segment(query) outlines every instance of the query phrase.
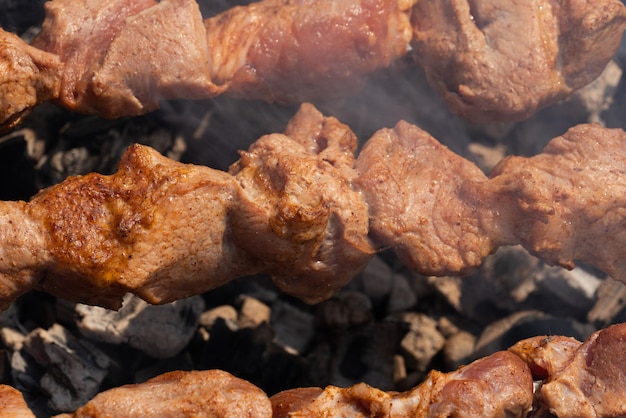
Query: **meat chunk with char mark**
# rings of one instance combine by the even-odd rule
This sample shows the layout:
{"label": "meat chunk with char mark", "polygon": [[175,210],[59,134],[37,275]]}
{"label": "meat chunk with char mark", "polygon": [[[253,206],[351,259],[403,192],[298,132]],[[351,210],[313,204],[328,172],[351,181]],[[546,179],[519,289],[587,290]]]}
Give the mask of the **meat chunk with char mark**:
{"label": "meat chunk with char mark", "polygon": [[368,207],[362,195],[354,189],[352,183],[357,174],[353,167],[357,140],[353,132],[334,118],[324,116],[309,104],[303,106],[287,127],[284,135],[276,134],[262,137],[245,152],[241,152],[241,159],[231,167],[230,172],[241,185],[231,215],[234,226],[233,235],[238,244],[269,269],[275,283],[284,291],[310,303],[316,303],[331,296],[364,268],[375,252],[369,239]]}

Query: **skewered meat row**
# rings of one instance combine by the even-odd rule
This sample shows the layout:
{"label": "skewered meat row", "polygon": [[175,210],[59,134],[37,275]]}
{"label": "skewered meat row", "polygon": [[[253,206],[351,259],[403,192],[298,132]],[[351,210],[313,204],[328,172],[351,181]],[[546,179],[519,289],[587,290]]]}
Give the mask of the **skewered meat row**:
{"label": "skewered meat row", "polygon": [[70,300],[117,309],[128,291],[152,303],[164,303],[213,289],[234,278],[258,273],[270,275],[281,290],[312,304],[328,298],[365,267],[372,256],[381,249],[392,247],[407,266],[425,275],[460,275],[480,265],[498,246],[519,244],[549,263],[572,268],[575,261],[583,261],[600,268],[618,280],[626,280],[623,225],[626,218],[626,132],[583,124],[552,140],[542,153],[531,158],[509,157],[496,166],[488,179],[474,164],[458,156],[420,129],[401,121],[395,128],[379,130],[365,145],[357,159],[354,155],[357,142],[353,132],[335,118],[325,117],[311,105],[305,104],[289,123],[284,133],[263,136],[226,172],[172,161],[139,144],[129,148],[120,162],[118,172],[110,176],[95,174],[70,178],[37,194],[30,202],[0,202],[0,294],[3,307],[33,288]]}
{"label": "skewered meat row", "polygon": [[[623,401],[626,394],[624,363],[624,344],[626,340],[626,324],[618,324],[594,333],[583,343],[569,337],[553,336],[539,336],[520,341],[509,349],[475,361],[453,372],[445,374],[432,370],[424,382],[412,390],[402,393],[386,393],[362,383],[348,388],[327,387],[323,390],[293,389],[274,395],[271,399],[274,410],[274,417],[329,416],[339,412],[351,417],[405,417],[409,416],[430,417],[458,416],[469,417],[543,417],[547,416],[593,418],[623,416],[626,412],[626,406]],[[532,381],[537,382],[539,389],[533,392]]]}
{"label": "skewered meat row", "polygon": [[271,397],[275,418],[326,416],[342,416],[358,418],[373,417],[453,417],[457,416],[470,417],[524,417],[531,409],[533,402],[533,380],[529,368],[516,356],[510,352],[502,351],[476,361],[456,371],[446,374],[436,371],[431,371],[424,382],[411,390],[401,393],[388,393],[362,383],[346,388],[330,386],[316,393],[309,388],[287,390]]}
{"label": "skewered meat row", "polygon": [[54,0],[46,3],[46,18],[32,48],[0,29],[0,43],[6,47],[0,67],[0,127],[11,128],[36,104],[51,99],[72,110],[111,118],[141,114],[156,109],[162,99],[184,98],[189,99],[207,98],[226,93],[241,97],[295,103],[355,91],[366,75],[391,66],[409,55],[425,72],[428,79],[453,111],[475,122],[524,119],[540,108],[556,102],[596,78],[618,49],[626,23],[626,7],[617,0],[575,0],[564,2],[540,0],[497,2],[492,1],[342,0],[265,0],[245,6],[237,6],[204,21],[194,0],[114,0],[104,4],[91,0]]}
{"label": "skewered meat row", "polygon": [[[405,392],[385,392],[363,383],[344,388],[329,386],[323,389],[314,387],[290,389],[268,397],[263,391],[250,383],[218,370],[167,373],[140,384],[128,385],[102,392],[73,413],[63,414],[57,417],[84,417],[127,416],[132,417],[179,416],[183,413],[214,417],[248,417],[269,418],[338,416],[351,417],[448,417],[455,416],[489,418],[502,417],[540,417],[544,416],[594,418],[623,416],[626,412],[623,400],[626,395],[623,346],[626,339],[626,324],[618,324],[593,333],[584,343],[564,336],[539,336],[519,341],[507,351],[500,351],[471,363],[447,374],[432,370],[421,384]],[[0,405],[7,406],[2,412],[14,412],[15,416],[34,417],[18,390],[0,385]]]}

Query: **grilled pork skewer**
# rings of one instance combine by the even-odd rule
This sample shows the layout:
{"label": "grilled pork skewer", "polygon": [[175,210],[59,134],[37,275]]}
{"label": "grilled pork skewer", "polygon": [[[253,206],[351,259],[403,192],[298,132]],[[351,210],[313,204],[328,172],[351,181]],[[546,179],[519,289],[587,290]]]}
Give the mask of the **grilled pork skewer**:
{"label": "grilled pork skewer", "polygon": [[[104,4],[90,0],[54,0],[46,3],[46,18],[33,46],[42,50],[36,54],[24,43],[18,44],[11,35],[0,30],[0,41],[7,49],[0,64],[0,92],[7,91],[0,103],[0,127],[12,128],[35,104],[51,99],[72,110],[111,118],[145,113],[157,108],[160,100],[209,98],[225,93],[241,97],[293,103],[347,94],[361,85],[366,75],[391,66],[409,54],[452,110],[474,122],[523,120],[540,108],[555,103],[596,78],[616,52],[626,26],[626,7],[618,0],[574,0],[566,2],[539,0],[498,2],[453,0],[437,1],[397,0],[263,0],[244,7],[239,5],[204,21],[194,0],[113,0]],[[14,71],[15,62],[34,62]],[[40,62],[59,60],[53,68]]]}
{"label": "grilled pork skewer", "polygon": [[[362,383],[350,387],[296,388],[277,393],[270,398],[253,384],[218,370],[178,372],[169,372],[139,384],[127,385],[102,392],[74,412],[56,416],[68,418],[118,416],[122,415],[135,417],[177,416],[184,412],[213,417],[251,417],[266,418],[336,416],[355,417],[427,417],[456,416],[488,418],[506,417],[609,417],[622,416],[626,413],[623,363],[624,359],[623,341],[626,337],[626,324],[617,324],[596,332],[583,342],[565,336],[539,336],[521,340],[506,351],[501,351],[477,360],[446,374],[432,370],[421,384],[405,392],[386,392]],[[19,391],[5,385],[0,385],[0,403],[7,412],[23,417],[34,417]]]}
{"label": "grilled pork skewer", "polygon": [[65,298],[112,308],[121,306],[122,297],[129,291],[152,303],[165,303],[215,288],[234,278],[257,273],[269,273],[281,289],[312,303],[328,298],[366,264],[375,251],[368,240],[367,205],[359,193],[351,188],[356,137],[347,127],[333,118],[325,118],[311,106],[306,106],[287,126],[286,135],[276,134],[260,138],[231,169],[231,174],[200,166],[186,165],[169,160],[148,147],[134,145],[124,154],[116,174],[109,176],[94,174],[72,178],[40,192],[29,202],[0,202],[0,240],[1,304],[6,307],[16,296],[32,288],[37,288]]}
{"label": "grilled pork skewer", "polygon": [[70,178],[39,193],[29,202],[0,202],[0,301],[5,309],[17,296],[36,288],[67,299],[117,309],[128,291],[152,303],[163,303],[211,290],[234,278],[257,273],[270,274],[280,289],[313,304],[329,297],[359,272],[378,249],[393,248],[408,267],[427,275],[460,275],[476,267],[500,245],[519,244],[549,263],[571,268],[580,260],[600,268],[618,280],[626,280],[623,225],[626,218],[626,132],[583,124],[552,140],[541,154],[530,158],[510,157],[500,163],[488,179],[474,164],[458,156],[417,127],[401,122],[393,129],[384,129],[373,135],[355,161],[356,137],[349,128],[305,103],[290,122],[284,134],[267,135],[255,142],[227,172],[174,162],[143,146],[133,145],[122,158],[118,172],[108,177],[97,174]]}
{"label": "grilled pork skewer", "polygon": [[[626,412],[624,403],[626,374],[622,366],[624,359],[624,340],[626,336],[626,324],[618,324],[596,332],[582,343],[570,337],[554,336],[539,336],[519,341],[507,351],[500,351],[446,374],[431,370],[425,381],[410,391],[399,393],[387,393],[362,383],[348,388],[327,387],[323,390],[318,388],[302,388],[287,390],[271,397],[275,418],[340,415],[354,417],[439,417],[443,416],[484,417],[602,417],[623,416]],[[537,382],[538,390],[533,392],[532,381]]]}

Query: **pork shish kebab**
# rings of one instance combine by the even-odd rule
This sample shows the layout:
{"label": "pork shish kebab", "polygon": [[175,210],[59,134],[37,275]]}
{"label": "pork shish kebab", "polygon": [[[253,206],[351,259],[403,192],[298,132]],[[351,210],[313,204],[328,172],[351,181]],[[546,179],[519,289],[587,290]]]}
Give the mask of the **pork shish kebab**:
{"label": "pork shish kebab", "polygon": [[148,147],[136,145],[126,151],[115,174],[108,176],[96,174],[69,178],[36,194],[29,202],[0,201],[0,305],[5,308],[18,296],[35,288],[66,299],[118,309],[125,294],[131,292],[151,303],[164,303],[213,289],[234,278],[258,273],[270,275],[281,290],[312,304],[326,299],[363,269],[377,250],[392,247],[407,266],[425,275],[461,275],[476,267],[499,246],[519,244],[549,263],[571,268],[578,259],[600,268],[616,279],[626,281],[625,239],[626,199],[626,131],[583,124],[552,140],[539,155],[530,158],[510,157],[498,163],[488,179],[477,166],[450,151],[425,132],[405,122],[375,133],[355,160],[356,139],[354,133],[335,118],[325,117],[310,104],[303,104],[283,133],[263,136],[227,172],[171,161]]}
{"label": "pork shish kebab", "polygon": [[523,1],[461,0],[264,0],[244,6],[236,6],[204,21],[195,0],[114,0],[104,3],[92,0],[53,0],[45,3],[46,15],[41,32],[30,47],[15,36],[0,30],[0,128],[12,128],[40,102],[50,100],[75,111],[111,118],[145,113],[157,109],[160,100],[210,98],[226,93],[241,97],[293,103],[348,94],[362,84],[366,75],[388,67],[406,57],[425,70],[426,77],[453,111],[475,122],[522,120],[541,108],[559,101],[597,77],[618,49],[626,24],[626,8],[619,0],[527,0]]}
{"label": "pork shish kebab", "polygon": [[[353,418],[447,417],[490,418],[511,417],[606,418],[626,415],[626,372],[623,366],[625,360],[626,324],[618,324],[596,332],[583,342],[564,336],[539,336],[519,341],[507,351],[501,351],[477,360],[446,374],[432,370],[421,384],[405,392],[386,392],[362,383],[343,388],[333,386],[290,389],[268,397],[263,391],[248,382],[218,370],[179,372],[169,372],[140,384],[127,385],[102,392],[74,412],[56,416],[67,418],[126,416],[147,418],[180,415],[185,412],[208,417],[230,417],[281,418],[342,416]],[[19,417],[33,417],[20,392],[8,386],[0,385],[0,404]]]}
{"label": "pork shish kebab", "polygon": [[[626,353],[626,324],[618,324],[596,332],[582,343],[572,338],[559,336],[539,336],[522,340],[509,349],[475,361],[453,372],[445,374],[432,370],[424,382],[410,391],[399,393],[389,393],[361,384],[346,388],[330,386],[324,389],[293,389],[274,395],[271,399],[274,410],[274,418],[322,416],[339,416],[339,411],[350,417],[480,417],[520,417],[605,418],[626,416],[626,370],[624,364]],[[535,392],[529,382],[534,380],[539,389]]]}

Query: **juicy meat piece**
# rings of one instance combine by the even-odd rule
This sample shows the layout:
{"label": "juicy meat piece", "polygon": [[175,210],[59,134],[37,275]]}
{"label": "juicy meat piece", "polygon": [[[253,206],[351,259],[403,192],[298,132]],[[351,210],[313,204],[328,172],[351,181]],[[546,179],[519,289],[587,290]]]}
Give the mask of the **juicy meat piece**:
{"label": "juicy meat piece", "polygon": [[257,273],[269,273],[283,290],[310,302],[319,301],[330,296],[366,265],[374,251],[369,242],[367,206],[360,194],[352,190],[348,173],[353,172],[348,156],[357,144],[354,134],[333,118],[325,118],[309,105],[305,105],[288,132],[305,143],[280,134],[268,135],[242,155],[242,160],[233,167],[233,175],[201,166],[186,165],[169,160],[149,148],[138,145],[130,147],[120,162],[118,172],[110,176],[95,174],[70,178],[37,194],[30,202],[0,202],[0,235],[3,245],[0,249],[0,295],[4,306],[17,296],[33,287],[67,299],[118,309],[124,295],[129,291],[152,303],[165,303],[215,288],[234,278]]}
{"label": "juicy meat piece", "polygon": [[27,213],[29,204],[21,201],[14,202],[0,201],[0,208],[0,253],[0,309],[5,310],[16,297],[36,287],[43,274],[41,267],[50,262],[49,253],[49,244],[46,238],[45,227],[40,220],[31,218]]}
{"label": "juicy meat piece", "polygon": [[[538,109],[557,102],[599,75],[618,48],[626,25],[626,7],[618,0],[519,1],[469,0],[418,1],[414,0],[266,0],[232,8],[203,21],[195,0],[115,0],[103,3],[93,0],[53,0],[46,3],[46,20],[33,46],[58,56],[65,67],[53,75],[62,79],[57,102],[70,109],[111,118],[144,113],[156,109],[161,99],[186,98],[190,99],[209,98],[225,93],[241,97],[291,103],[349,94],[362,83],[366,75],[399,62],[412,48],[416,64],[423,67],[429,80],[452,110],[474,122],[524,119]],[[33,80],[43,76],[34,69],[21,76],[42,92],[31,91],[28,106],[57,97]],[[10,126],[19,118],[24,105],[20,102],[0,103],[5,127]]]}
{"label": "juicy meat piece", "polygon": [[130,291],[153,303],[168,302],[195,294],[201,289],[208,290],[226,282],[234,275],[245,275],[255,271],[254,265],[230,238],[229,207],[238,186],[231,175],[205,167],[185,165],[169,160],[150,148],[134,145],[126,152],[120,163],[118,172],[110,177],[97,174],[70,178],[59,185],[43,190],[30,201],[24,211],[25,218],[34,220],[45,227],[46,256],[40,259],[37,287],[64,298],[114,308],[121,306],[122,297]]}
{"label": "juicy meat piece", "polygon": [[522,120],[539,109],[566,97],[598,76],[619,47],[626,24],[626,7],[618,0],[570,0],[566,1],[542,0],[518,1],[480,0],[417,1],[412,17],[414,29],[413,45],[416,62],[425,69],[427,78],[453,111],[475,122]]}
{"label": "juicy meat piece", "polygon": [[364,146],[358,158],[356,166],[359,176],[355,183],[369,204],[371,233],[382,245],[394,248],[400,259],[409,267],[424,274],[436,275],[459,274],[478,266],[486,256],[495,250],[496,244],[482,225],[482,219],[487,213],[489,194],[477,194],[470,192],[474,184],[484,182],[488,179],[477,166],[455,154],[419,128],[401,121],[394,129],[384,129],[377,132]]}
{"label": "juicy meat piece", "polygon": [[[437,417],[524,417],[531,409],[533,398],[533,390],[532,375],[524,363],[516,357],[507,352],[498,352],[490,356],[478,360],[456,371],[440,376],[433,375],[430,379],[433,386],[428,390],[430,402],[428,409],[428,416]],[[409,399],[403,399],[398,403],[403,404],[403,410],[411,411],[412,406]],[[407,416],[400,413],[398,417]]]}
{"label": "juicy meat piece", "polygon": [[626,341],[626,324],[618,324],[596,332],[583,343],[566,337],[536,337],[518,342],[510,350],[520,356],[534,371],[535,378],[544,380],[538,395],[536,415],[541,417],[545,412],[562,418],[615,417],[626,415],[626,373],[624,366],[626,359],[624,348]]}
{"label": "juicy meat piece", "polygon": [[352,89],[348,86],[359,86],[364,75],[388,66],[396,59],[406,55],[411,37],[410,12],[415,0],[265,0],[242,7],[235,7],[205,21],[209,48],[212,58],[212,79],[231,94],[252,98],[261,98],[269,101],[294,102],[344,94]]}
{"label": "juicy meat piece", "polygon": [[351,180],[357,175],[352,166],[357,142],[353,132],[333,118],[325,118],[310,105],[304,105],[287,128],[286,135],[275,134],[260,138],[248,151],[241,153],[241,159],[229,169],[241,186],[232,215],[234,227],[233,236],[242,248],[265,264],[269,265],[274,282],[284,291],[312,304],[328,298],[366,266],[374,251],[368,239],[368,208],[362,196],[352,189]]}
{"label": "juicy meat piece", "polygon": [[32,44],[37,47],[59,55],[65,64],[59,101],[69,109],[85,113],[93,113],[109,118],[142,114],[157,108],[161,98],[200,98],[211,97],[217,94],[209,78],[209,54],[202,18],[197,3],[193,0],[166,0],[158,3],[153,0],[116,0],[103,3],[91,0],[54,0],[45,4],[47,16],[40,34]]}
{"label": "juicy meat piece", "polygon": [[271,404],[266,394],[256,386],[244,380],[237,378],[226,372],[218,370],[185,372],[177,371],[166,373],[139,384],[128,385],[108,390],[97,395],[89,402],[71,414],[63,414],[56,417],[61,418],[150,417],[172,418],[186,416],[213,418],[272,418]]}
{"label": "juicy meat piece", "polygon": [[60,74],[63,68],[63,64],[56,55],[42,51],[27,44],[15,35],[0,29],[0,131],[14,127],[39,103],[58,97],[61,84]]}
{"label": "juicy meat piece", "polygon": [[31,409],[27,405],[21,392],[11,386],[5,385],[0,385],[0,409],[3,418],[35,418],[35,416]]}
{"label": "juicy meat piece", "polygon": [[623,230],[626,219],[626,133],[620,129],[605,129],[598,125],[584,124],[570,129],[563,135],[551,140],[541,153],[531,158],[509,157],[500,162],[491,173],[489,182],[485,184],[486,190],[497,195],[499,200],[495,205],[500,215],[499,240],[501,244],[521,243],[527,250],[551,264],[572,268],[575,261],[584,261],[601,269],[616,279],[626,281],[626,260],[623,253],[626,243],[626,235]]}
{"label": "juicy meat piece", "polygon": [[41,32],[33,42],[34,47],[56,54],[65,65],[61,76],[62,80],[59,102],[70,109],[88,111],[92,98],[90,88],[93,75],[105,54],[111,41],[121,30],[127,17],[155,5],[156,0],[113,0],[105,3],[91,0],[54,0],[45,3],[46,15]]}
{"label": "juicy meat piece", "polygon": [[127,18],[124,26],[112,42],[103,58],[101,66],[94,73],[92,83],[93,101],[89,104],[102,116],[111,118],[120,116],[141,114],[157,109],[161,99],[172,98],[198,99],[216,96],[219,91],[210,80],[209,65],[209,51],[199,8],[195,0],[167,0]]}
{"label": "juicy meat piece", "polygon": [[535,379],[551,379],[559,371],[569,364],[582,343],[572,337],[558,336],[538,336],[522,340],[508,349],[521,358],[530,367],[532,374]]}
{"label": "juicy meat piece", "polygon": [[508,157],[498,164],[487,179],[474,164],[454,154],[418,128],[401,122],[392,130],[381,130],[364,146],[356,165],[359,176],[354,183],[368,201],[372,236],[384,246],[394,248],[403,262],[416,271],[432,275],[460,274],[479,265],[485,257],[501,245],[522,245],[530,252],[551,264],[573,269],[575,261],[584,261],[601,269],[618,280],[626,281],[626,262],[623,256],[626,236],[623,231],[626,211],[626,133],[619,129],[606,129],[596,125],[579,125],[551,141],[539,155],[530,158]]}
{"label": "juicy meat piece", "polygon": [[124,293],[131,292],[151,303],[164,303],[210,290],[234,278],[255,273],[269,274],[280,289],[313,304],[329,297],[358,273],[379,248],[393,248],[409,267],[427,275],[461,274],[477,266],[498,246],[519,244],[549,263],[571,268],[579,259],[604,270],[618,280],[626,281],[626,264],[624,260],[626,205],[626,131],[583,124],[552,140],[541,154],[530,158],[508,157],[495,167],[489,179],[472,163],[459,157],[418,128],[401,122],[394,129],[377,132],[354,163],[355,137],[349,128],[305,103],[283,134],[266,135],[253,144],[230,169],[230,173],[174,162],[146,147],[135,145],[128,150],[114,176],[92,175],[70,178],[37,194],[30,202],[0,202],[0,298],[2,307],[33,287],[67,299],[114,308],[119,307]]}
{"label": "juicy meat piece", "polygon": [[273,414],[272,413],[273,418],[289,418],[291,411],[298,411],[303,409],[310,405],[313,400],[324,393],[323,389],[316,387],[307,387],[305,388],[290,389],[275,394],[270,398]]}
{"label": "juicy meat piece", "polygon": [[417,417],[487,417],[523,416],[531,410],[533,395],[533,386],[532,377],[528,368],[518,357],[511,353],[503,351],[476,361],[453,372],[445,374],[431,370],[426,380],[414,389],[401,393],[384,392],[362,383],[346,388],[330,386],[321,391],[309,388],[289,390],[270,397],[276,418],[324,416],[375,417],[399,418],[412,416]]}
{"label": "juicy meat piece", "polygon": [[546,408],[559,417],[613,417],[626,415],[626,373],[624,366],[626,359],[626,352],[623,347],[626,342],[626,324],[620,324],[605,329],[594,334],[582,344],[569,364],[560,370],[546,383],[542,386],[541,393],[542,401]]}

